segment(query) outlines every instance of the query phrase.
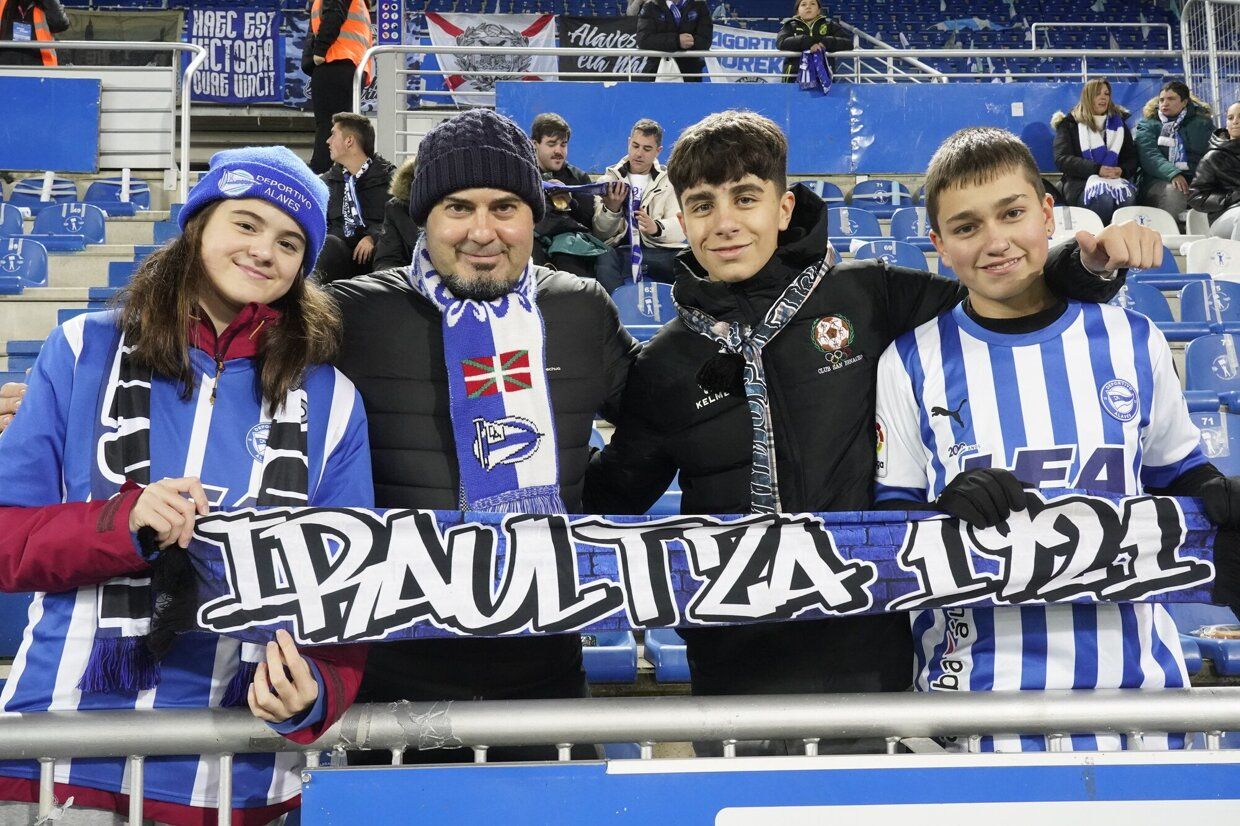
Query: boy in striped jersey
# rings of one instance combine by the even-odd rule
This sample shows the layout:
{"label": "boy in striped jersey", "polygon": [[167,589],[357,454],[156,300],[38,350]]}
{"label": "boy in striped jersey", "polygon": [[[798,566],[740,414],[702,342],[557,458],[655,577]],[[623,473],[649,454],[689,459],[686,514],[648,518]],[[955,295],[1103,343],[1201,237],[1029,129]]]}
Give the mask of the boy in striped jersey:
{"label": "boy in striped jersey", "polygon": [[[1015,135],[999,129],[975,128],[958,131],[937,150],[927,174],[926,198],[934,245],[970,292],[964,303],[896,339],[881,357],[878,376],[876,500],[881,503],[931,501],[975,527],[993,527],[1024,506],[1023,487],[1073,489],[1131,495],[1145,492],[1204,497],[1209,517],[1228,528],[1238,487],[1205,460],[1162,334],[1147,318],[1109,305],[1086,304],[1053,296],[1042,277],[1054,215],[1032,156]],[[912,613],[917,690],[1010,690],[1184,687],[1188,682],[1175,624],[1158,604],[1078,604],[971,610],[924,611]],[[1045,750],[1041,736],[997,735],[980,738],[981,750]],[[1076,734],[1066,749],[1114,749],[1124,747],[1120,736]],[[1182,748],[1184,735],[1146,736],[1147,745]]]}

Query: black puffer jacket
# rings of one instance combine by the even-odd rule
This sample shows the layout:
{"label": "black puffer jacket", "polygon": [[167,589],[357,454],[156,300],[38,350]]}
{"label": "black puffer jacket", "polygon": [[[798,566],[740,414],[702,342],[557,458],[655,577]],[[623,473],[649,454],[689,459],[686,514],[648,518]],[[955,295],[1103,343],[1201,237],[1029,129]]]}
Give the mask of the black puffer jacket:
{"label": "black puffer jacket", "polygon": [[[673,53],[683,51],[705,51],[711,48],[713,33],[713,21],[709,7],[704,0],[691,0],[683,5],[679,24],[665,0],[648,0],[640,7],[636,42],[639,49]],[[678,58],[682,71],[699,73],[705,70],[705,61],[700,58]],[[693,35],[693,46],[689,49],[682,49],[678,39],[681,33]],[[651,72],[657,65],[657,61],[651,61]]]}
{"label": "black puffer jacket", "polygon": [[[1082,156],[1078,123],[1071,114],[1056,113],[1052,118],[1051,124],[1055,131],[1053,151],[1056,166],[1063,174],[1060,184],[1060,188],[1068,204],[1081,206],[1083,192],[1089,177],[1099,173],[1100,165]],[[1139,155],[1131,132],[1125,124],[1124,137],[1119,154],[1119,166],[1122,170],[1122,177],[1135,184],[1135,178],[1139,165]],[[1124,118],[1128,116],[1127,111],[1121,110]]]}
{"label": "black puffer jacket", "polygon": [[[782,509],[787,512],[864,510],[870,506],[875,456],[875,379],[879,357],[894,338],[957,304],[966,293],[959,283],[877,261],[855,260],[835,266],[790,323],[765,347],[764,356],[776,448],[776,464]],[[696,375],[718,346],[689,330],[678,317],[664,326],[642,350],[631,372],[617,429],[608,447],[593,458],[587,480],[585,508],[594,513],[644,513],[678,473],[684,514],[749,513],[752,432],[745,398],[704,392],[697,384]],[[909,684],[912,672],[908,617],[897,615],[767,624],[717,629],[683,629],[694,670],[696,694],[830,691],[834,690],[900,690]],[[721,319],[757,323],[798,272],[821,261],[827,245],[826,211],[821,200],[799,185],[791,227],[781,235],[777,255],[755,276],[738,284],[707,281],[689,252],[680,257],[687,266],[674,285],[675,300]],[[1055,286],[1074,280],[1082,297],[1105,301],[1123,281],[1102,282],[1081,268],[1074,243],[1054,248],[1047,269]],[[851,332],[844,348],[835,348],[819,334],[818,324],[827,319]]]}
{"label": "black puffer jacket", "polygon": [[[822,44],[826,52],[846,51],[852,48],[853,40],[849,32],[836,22],[825,16],[821,16],[808,23],[795,16],[783,21],[781,28],[776,37],[776,48],[782,51],[804,52],[816,44]],[[796,82],[800,69],[800,56],[784,60],[783,72],[787,82]]]}
{"label": "black puffer jacket", "polygon": [[375,272],[386,269],[407,266],[412,259],[412,250],[416,243],[419,230],[409,211],[409,201],[416,160],[412,158],[405,161],[394,173],[388,191],[391,196],[384,208],[383,229],[375,251],[373,266]]}
{"label": "black puffer jacket", "polygon": [[[407,267],[332,283],[328,288],[342,309],[345,330],[342,350],[336,364],[357,386],[367,409],[377,508],[457,509],[460,481],[451,423],[440,313],[407,283]],[[569,510],[579,512],[593,418],[597,412],[613,419],[638,345],[620,324],[617,309],[597,282],[537,267],[538,303],[547,332],[545,355],[555,419],[562,498]],[[469,696],[504,696],[507,690],[580,668],[580,639],[576,634],[539,637],[405,641],[372,646],[362,693],[367,701],[395,700],[405,696],[410,687],[456,686]]]}
{"label": "black puffer jacket", "polygon": [[[365,223],[364,234],[370,236],[377,245],[382,236],[385,206],[388,199],[388,189],[396,167],[381,156],[376,155],[371,158],[370,165],[355,183],[361,214]],[[364,235],[360,232],[349,238],[345,238],[344,231],[343,202],[345,187],[344,168],[338,163],[320,176],[329,189],[329,198],[327,216],[329,234],[345,239],[354,248]]]}
{"label": "black puffer jacket", "polygon": [[1224,212],[1240,203],[1240,140],[1232,140],[1226,129],[1218,129],[1212,134],[1209,145],[1210,149],[1201,160],[1191,184],[1188,203],[1191,208],[1207,213],[1211,224]]}

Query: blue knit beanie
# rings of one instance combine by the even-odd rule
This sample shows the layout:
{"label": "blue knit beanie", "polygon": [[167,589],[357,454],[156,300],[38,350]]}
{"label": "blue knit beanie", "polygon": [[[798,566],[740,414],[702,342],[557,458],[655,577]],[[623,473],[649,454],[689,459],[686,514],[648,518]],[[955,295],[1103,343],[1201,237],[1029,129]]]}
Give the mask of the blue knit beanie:
{"label": "blue knit beanie", "polygon": [[178,216],[178,222],[182,232],[192,216],[217,200],[256,198],[264,200],[284,211],[299,224],[306,237],[306,245],[302,272],[307,275],[312,272],[326,236],[326,216],[329,192],[327,187],[298,156],[284,146],[248,147],[218,152],[211,158],[208,171],[190,192]]}
{"label": "blue knit beanie", "polygon": [[510,119],[491,110],[479,108],[470,110],[440,123],[430,130],[419,143],[409,204],[410,213],[417,225],[425,225],[428,214],[441,199],[457,191],[473,188],[494,188],[512,192],[531,206],[535,223],[544,218],[545,202],[541,176],[530,138]]}

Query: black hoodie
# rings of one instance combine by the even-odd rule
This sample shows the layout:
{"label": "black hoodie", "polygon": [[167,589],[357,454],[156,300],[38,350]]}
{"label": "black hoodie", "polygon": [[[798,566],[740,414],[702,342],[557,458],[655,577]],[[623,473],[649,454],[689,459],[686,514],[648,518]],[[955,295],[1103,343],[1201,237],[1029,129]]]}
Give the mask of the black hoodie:
{"label": "black hoodie", "polygon": [[1232,140],[1226,129],[1218,129],[1212,134],[1209,144],[1209,150],[1200,161],[1191,185],[1188,204],[1191,208],[1207,213],[1211,224],[1224,212],[1240,203],[1240,140]]}
{"label": "black hoodie", "polygon": [[[785,512],[856,511],[871,507],[875,456],[875,384],[879,357],[895,338],[955,306],[967,293],[958,282],[872,260],[853,260],[832,267],[793,319],[764,349],[781,505]],[[718,346],[689,330],[678,317],[664,326],[642,350],[629,376],[615,433],[607,449],[594,456],[586,476],[585,509],[592,513],[645,513],[678,472],[684,514],[750,513],[752,432],[745,398],[703,391],[696,382],[699,371]],[[910,684],[912,668],[907,616],[893,615],[685,631],[697,694],[849,690],[901,690]],[[685,266],[673,287],[676,301],[721,319],[754,323],[762,317],[796,274],[821,262],[828,242],[825,204],[799,184],[791,226],[780,235],[776,256],[753,277],[737,284],[709,281],[689,251],[680,257]],[[1052,249],[1046,270],[1053,289],[1071,282],[1073,297],[1106,301],[1123,281],[1102,282],[1082,269],[1074,243]],[[827,327],[848,333],[844,343],[823,334]]]}

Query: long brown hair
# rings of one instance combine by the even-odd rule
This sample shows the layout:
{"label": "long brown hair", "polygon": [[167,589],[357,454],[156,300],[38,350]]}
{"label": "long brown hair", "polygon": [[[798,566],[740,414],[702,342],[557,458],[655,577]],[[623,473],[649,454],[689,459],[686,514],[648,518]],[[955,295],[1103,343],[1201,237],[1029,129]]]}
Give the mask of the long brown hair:
{"label": "long brown hair", "polygon": [[[1078,124],[1082,124],[1092,131],[1101,131],[1096,128],[1093,106],[1094,99],[1104,87],[1110,92],[1113,90],[1109,81],[1103,78],[1089,79],[1084,85],[1078,103],[1071,111],[1071,115]],[[1108,110],[1103,114],[1107,117],[1114,115],[1126,116],[1127,112],[1117,105],[1112,97]]]}
{"label": "long brown hair", "polygon": [[[124,333],[126,344],[133,347],[132,360],[156,373],[179,380],[183,399],[191,397],[196,382],[189,358],[188,330],[199,313],[198,298],[210,284],[200,252],[204,227],[220,202],[216,201],[188,219],[183,233],[145,259],[116,301],[120,308],[119,325]],[[282,313],[279,322],[266,329],[259,348],[256,390],[272,411],[282,403],[288,392],[300,384],[308,367],[330,361],[338,351],[342,328],[339,312],[330,296],[300,273],[284,296],[269,305]]]}

